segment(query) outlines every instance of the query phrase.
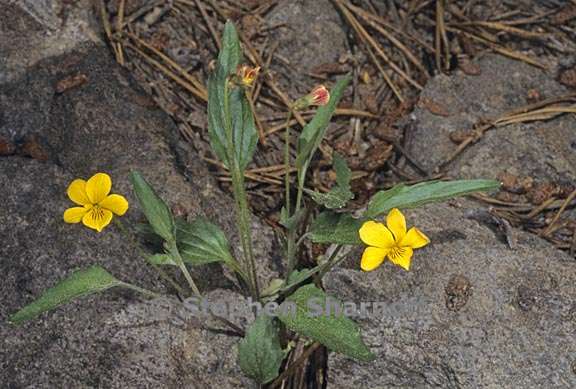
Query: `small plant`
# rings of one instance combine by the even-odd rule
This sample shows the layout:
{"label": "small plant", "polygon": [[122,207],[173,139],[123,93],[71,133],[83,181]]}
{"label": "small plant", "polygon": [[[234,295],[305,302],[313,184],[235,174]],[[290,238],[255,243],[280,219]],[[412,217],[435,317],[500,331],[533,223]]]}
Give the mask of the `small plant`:
{"label": "small plant", "polygon": [[[256,301],[288,304],[296,309],[278,311],[275,317],[261,315],[246,329],[244,338],[239,343],[239,365],[245,374],[261,384],[271,382],[279,375],[290,339],[301,337],[321,343],[329,349],[363,361],[370,361],[375,357],[363,342],[359,328],[350,318],[340,314],[313,315],[309,311],[311,301],[321,302],[336,301],[317,286],[323,275],[339,264],[346,255],[341,250],[346,246],[366,244],[366,248],[359,264],[363,271],[373,271],[386,259],[408,271],[414,251],[428,244],[429,240],[424,233],[414,227],[407,229],[405,218],[399,209],[411,208],[473,192],[497,189],[500,183],[490,180],[470,180],[426,182],[410,186],[401,185],[376,193],[369,202],[365,211],[359,217],[340,211],[354,196],[350,188],[351,172],[343,158],[334,153],[333,164],[336,175],[336,185],[327,193],[320,193],[306,187],[307,172],[325,133],[330,120],[350,80],[349,76],[340,79],[330,91],[324,86],[318,86],[307,95],[294,102],[286,122],[285,145],[285,203],[281,213],[285,267],[284,274],[269,285],[259,285],[256,262],[266,260],[253,255],[249,209],[245,190],[244,173],[253,156],[258,139],[248,95],[259,70],[242,63],[242,53],[237,33],[232,23],[228,22],[225,27],[222,44],[216,67],[208,82],[208,108],[209,132],[213,151],[230,172],[242,253],[242,258],[235,258],[224,232],[217,226],[202,217],[189,222],[174,217],[169,207],[138,172],[132,172],[131,179],[138,202],[149,224],[148,228],[162,241],[161,252],[150,253],[142,249],[143,259],[151,266],[184,297],[203,297],[188,268],[218,261],[236,274],[247,295]],[[130,233],[119,219],[128,209],[128,202],[122,195],[110,194],[112,183],[108,174],[98,173],[86,181],[79,179],[73,181],[68,188],[68,197],[79,206],[64,211],[64,222],[79,223],[100,232],[114,220],[124,233]],[[9,318],[12,323],[22,323],[75,298],[115,287],[129,288],[153,298],[159,294],[119,280],[98,265],[73,274]],[[296,160],[292,162],[288,151],[291,136],[288,124],[293,112],[315,105],[319,107],[315,115],[298,136]],[[316,267],[303,269],[299,261],[299,246],[307,239],[316,243],[333,243],[332,249]],[[164,269],[170,266],[179,269],[189,285],[185,288],[172,279]],[[289,173],[296,168],[296,186],[292,184]],[[386,225],[376,221],[387,214]],[[310,223],[308,215],[317,215]]]}

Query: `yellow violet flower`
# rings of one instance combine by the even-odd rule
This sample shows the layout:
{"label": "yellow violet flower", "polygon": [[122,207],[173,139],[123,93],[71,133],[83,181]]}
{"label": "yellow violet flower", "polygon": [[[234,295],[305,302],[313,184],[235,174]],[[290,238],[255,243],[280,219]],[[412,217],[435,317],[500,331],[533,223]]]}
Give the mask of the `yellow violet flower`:
{"label": "yellow violet flower", "polygon": [[414,249],[420,248],[426,246],[430,241],[421,231],[414,227],[407,231],[406,226],[405,217],[398,209],[394,208],[387,214],[386,227],[384,224],[372,221],[365,222],[359,230],[359,234],[362,241],[369,246],[364,251],[361,261],[361,268],[365,271],[371,271],[380,266],[386,257],[395,264],[409,271],[409,269]]}
{"label": "yellow violet flower", "polygon": [[258,75],[261,67],[253,67],[246,65],[240,65],[237,70],[237,76],[241,84],[247,87],[251,87]]}
{"label": "yellow violet flower", "polygon": [[116,194],[110,194],[112,183],[110,176],[104,173],[97,173],[91,177],[88,181],[81,179],[74,180],[68,187],[67,192],[69,199],[81,207],[73,207],[66,210],[63,215],[65,223],[78,223],[81,221],[86,226],[99,232],[111,222],[114,214],[121,216],[128,210],[128,202],[123,196]]}

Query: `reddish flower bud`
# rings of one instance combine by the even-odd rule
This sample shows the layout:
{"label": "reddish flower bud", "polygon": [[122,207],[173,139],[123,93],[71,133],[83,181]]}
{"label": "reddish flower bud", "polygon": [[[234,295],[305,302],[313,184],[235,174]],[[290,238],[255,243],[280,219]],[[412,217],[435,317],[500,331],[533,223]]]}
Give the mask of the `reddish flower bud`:
{"label": "reddish flower bud", "polygon": [[312,105],[324,106],[325,105],[329,102],[330,98],[330,94],[327,88],[323,85],[318,85],[320,86],[315,87],[309,95],[309,104]]}
{"label": "reddish flower bud", "polygon": [[314,88],[310,93],[296,100],[293,106],[294,110],[301,110],[313,105],[321,106],[325,105],[329,102],[330,98],[330,94],[327,88],[323,85],[319,85]]}

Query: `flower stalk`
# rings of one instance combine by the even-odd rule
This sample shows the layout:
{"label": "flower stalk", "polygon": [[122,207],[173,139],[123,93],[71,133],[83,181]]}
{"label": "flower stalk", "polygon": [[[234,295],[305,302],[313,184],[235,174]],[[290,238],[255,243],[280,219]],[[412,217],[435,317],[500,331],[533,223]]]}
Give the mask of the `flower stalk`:
{"label": "flower stalk", "polygon": [[[117,219],[114,219],[114,222],[117,227],[124,236],[138,252],[145,259],[148,255],[143,249],[137,242],[134,234],[129,231],[123,223],[123,222]],[[146,260],[146,261],[158,274],[162,278],[170,284],[179,294],[183,296],[186,294],[181,286],[161,268],[157,265]]]}
{"label": "flower stalk", "polygon": [[201,297],[201,294],[197,286],[187,268],[183,260],[176,244],[173,240],[172,242],[167,242],[167,246],[168,250],[172,257],[176,262],[179,268],[184,275],[185,278],[192,291],[197,297]]}

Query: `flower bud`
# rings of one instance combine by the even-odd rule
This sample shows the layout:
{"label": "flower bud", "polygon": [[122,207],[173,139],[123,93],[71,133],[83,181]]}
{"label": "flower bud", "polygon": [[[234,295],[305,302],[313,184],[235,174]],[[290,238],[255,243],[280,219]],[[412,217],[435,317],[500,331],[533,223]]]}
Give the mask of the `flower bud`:
{"label": "flower bud", "polygon": [[323,105],[329,104],[328,103],[330,99],[330,94],[327,88],[323,85],[318,85],[320,86],[315,87],[309,95],[310,103],[310,105],[325,106]]}
{"label": "flower bud", "polygon": [[296,110],[301,110],[313,105],[320,106],[324,106],[329,102],[330,98],[330,94],[327,88],[323,85],[317,86],[308,94],[295,101],[293,108]]}

